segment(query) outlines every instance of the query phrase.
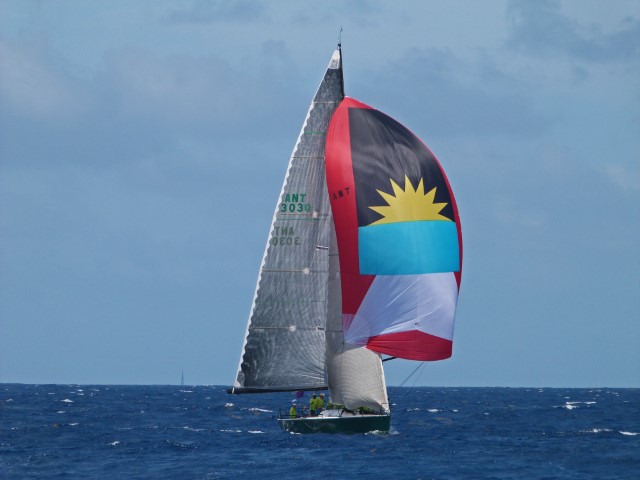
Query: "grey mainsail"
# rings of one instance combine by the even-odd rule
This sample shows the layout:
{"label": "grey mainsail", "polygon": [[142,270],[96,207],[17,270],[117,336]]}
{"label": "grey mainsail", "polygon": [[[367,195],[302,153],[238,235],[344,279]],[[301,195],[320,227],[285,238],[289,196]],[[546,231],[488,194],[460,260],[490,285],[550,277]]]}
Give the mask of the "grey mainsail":
{"label": "grey mainsail", "polygon": [[322,81],[314,97],[291,157],[272,223],[259,274],[233,393],[269,391],[306,390],[326,388],[325,345],[325,331],[327,314],[329,233],[332,222],[326,186],[324,156],[326,132],[331,116],[344,96],[340,51],[335,50]]}

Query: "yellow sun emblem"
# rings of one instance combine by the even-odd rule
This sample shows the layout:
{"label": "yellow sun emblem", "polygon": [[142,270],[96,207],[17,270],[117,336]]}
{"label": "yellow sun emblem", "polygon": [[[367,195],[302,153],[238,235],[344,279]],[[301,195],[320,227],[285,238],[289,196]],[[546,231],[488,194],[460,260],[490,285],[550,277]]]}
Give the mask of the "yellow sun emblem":
{"label": "yellow sun emblem", "polygon": [[394,195],[389,194],[380,190],[376,190],[382,197],[387,202],[388,206],[374,206],[369,208],[382,215],[382,218],[372,223],[371,225],[401,222],[429,220],[437,220],[452,221],[439,213],[448,203],[434,203],[435,195],[437,186],[425,194],[423,181],[422,177],[415,191],[407,176],[405,176],[405,188],[404,190],[391,179],[390,180]]}

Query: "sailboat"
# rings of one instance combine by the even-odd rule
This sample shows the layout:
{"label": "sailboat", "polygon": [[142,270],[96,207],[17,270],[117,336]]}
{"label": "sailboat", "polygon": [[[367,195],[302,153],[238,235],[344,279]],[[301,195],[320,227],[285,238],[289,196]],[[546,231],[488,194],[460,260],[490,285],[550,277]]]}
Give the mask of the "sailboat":
{"label": "sailboat", "polygon": [[338,44],[311,104],[291,156],[273,217],[256,286],[236,379],[229,394],[329,390],[329,402],[318,416],[286,412],[277,419],[283,430],[298,433],[358,433],[390,430],[391,415],[382,362],[395,357],[419,361],[441,360],[451,356],[454,319],[461,277],[462,240],[458,210],[449,182],[438,160],[414,134],[391,117],[344,94],[342,50]]}

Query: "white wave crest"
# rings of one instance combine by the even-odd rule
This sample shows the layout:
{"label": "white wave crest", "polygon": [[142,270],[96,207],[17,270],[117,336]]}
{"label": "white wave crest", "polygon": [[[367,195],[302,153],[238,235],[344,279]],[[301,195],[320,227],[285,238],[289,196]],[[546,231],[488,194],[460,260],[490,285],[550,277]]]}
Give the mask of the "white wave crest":
{"label": "white wave crest", "polygon": [[205,429],[200,429],[187,426],[184,426],[183,429],[190,431],[197,432],[202,431]]}

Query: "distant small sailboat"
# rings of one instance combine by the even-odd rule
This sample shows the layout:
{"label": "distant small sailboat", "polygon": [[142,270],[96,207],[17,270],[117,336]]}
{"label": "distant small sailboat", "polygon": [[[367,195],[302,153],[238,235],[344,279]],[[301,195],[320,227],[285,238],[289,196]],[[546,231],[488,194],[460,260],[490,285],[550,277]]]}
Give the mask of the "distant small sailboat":
{"label": "distant small sailboat", "polygon": [[236,381],[229,394],[329,389],[329,407],[317,416],[283,415],[278,420],[284,430],[299,433],[327,432],[355,433],[390,430],[390,413],[381,354],[421,361],[439,360],[451,357],[454,319],[461,277],[462,239],[456,202],[444,171],[429,149],[405,127],[383,113],[344,95],[342,52],[339,44],[312,102],[292,154],[271,227],[259,275]]}
{"label": "distant small sailboat", "polygon": [[184,386],[184,371],[182,371],[181,376],[181,386]]}

